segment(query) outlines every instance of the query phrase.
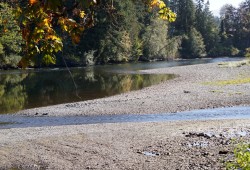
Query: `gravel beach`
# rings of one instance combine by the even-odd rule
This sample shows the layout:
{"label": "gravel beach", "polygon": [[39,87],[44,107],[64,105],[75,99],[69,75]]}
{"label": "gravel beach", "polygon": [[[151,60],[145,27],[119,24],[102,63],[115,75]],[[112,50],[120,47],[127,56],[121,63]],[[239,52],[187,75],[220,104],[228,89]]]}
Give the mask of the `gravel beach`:
{"label": "gravel beach", "polygon": [[223,80],[235,80],[249,78],[250,72],[250,66],[234,67],[219,67],[218,64],[202,64],[198,65],[184,66],[141,71],[144,72],[154,74],[174,74],[179,76],[172,80],[139,90],[126,93],[106,98],[99,99],[81,102],[64,104],[21,111],[16,114],[36,116],[46,115],[51,116],[76,115],[95,115],[118,114],[141,114],[164,113],[170,113],[198,109],[212,108],[236,106],[243,105],[250,105],[250,87],[249,83],[243,83],[220,86],[218,85],[213,85],[205,84]]}
{"label": "gravel beach", "polygon": [[[224,162],[232,159],[234,145],[244,140],[249,142],[250,136],[250,119],[244,120],[221,120],[199,121],[150,122],[146,123],[117,123],[82,125],[56,126],[7,129],[0,129],[0,169],[63,169],[127,169],[170,169],[189,170],[198,169],[224,169]],[[82,102],[64,104],[20,111],[17,115],[38,116],[58,116],[122,114],[146,114],[178,112],[197,109],[250,105],[250,83],[239,81],[249,78],[250,72],[250,66],[234,67],[221,67],[216,64],[200,64],[202,65],[185,66],[142,71],[154,74],[177,74],[177,78],[144,89],[106,98]],[[232,82],[227,85],[217,85],[220,80],[226,80]]]}

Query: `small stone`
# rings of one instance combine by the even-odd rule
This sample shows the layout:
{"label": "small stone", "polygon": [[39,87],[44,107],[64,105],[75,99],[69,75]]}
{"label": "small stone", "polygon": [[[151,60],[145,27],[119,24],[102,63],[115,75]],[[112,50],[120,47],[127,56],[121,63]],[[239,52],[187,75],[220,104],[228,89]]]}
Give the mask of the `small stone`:
{"label": "small stone", "polygon": [[142,152],[140,151],[138,151],[135,153],[142,154]]}
{"label": "small stone", "polygon": [[208,152],[204,152],[200,154],[203,156],[208,156],[210,154]]}
{"label": "small stone", "polygon": [[156,156],[160,156],[160,153],[155,153]]}
{"label": "small stone", "polygon": [[172,153],[169,152],[165,153],[165,155],[170,156],[171,154]]}
{"label": "small stone", "polygon": [[230,152],[226,150],[223,150],[219,151],[220,156],[221,155],[224,155],[229,153]]}

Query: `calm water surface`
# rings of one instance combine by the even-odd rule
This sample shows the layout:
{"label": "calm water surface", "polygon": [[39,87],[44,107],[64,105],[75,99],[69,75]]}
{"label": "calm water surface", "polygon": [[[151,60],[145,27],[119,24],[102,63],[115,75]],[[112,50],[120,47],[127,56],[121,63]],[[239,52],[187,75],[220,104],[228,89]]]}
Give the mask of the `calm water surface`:
{"label": "calm water surface", "polygon": [[140,74],[136,71],[138,70],[160,68],[185,65],[220,62],[225,61],[229,61],[242,60],[242,58],[219,58],[215,59],[203,59],[185,60],[166,62],[137,63],[131,64],[111,65],[82,68],[75,68],[71,69],[72,75],[77,87],[76,89],[69,73],[66,69],[50,69],[26,70],[0,71],[0,113],[9,113],[24,109],[58,104],[88,100],[105,97],[130,91],[136,90],[174,78],[174,75],[160,75]]}

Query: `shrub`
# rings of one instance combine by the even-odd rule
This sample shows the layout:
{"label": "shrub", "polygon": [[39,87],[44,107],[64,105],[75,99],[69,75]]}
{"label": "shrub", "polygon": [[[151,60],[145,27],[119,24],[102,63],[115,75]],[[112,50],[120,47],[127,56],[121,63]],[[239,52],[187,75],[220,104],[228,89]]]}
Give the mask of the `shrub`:
{"label": "shrub", "polygon": [[250,47],[248,48],[246,48],[245,53],[245,57],[250,58]]}
{"label": "shrub", "polygon": [[240,50],[236,49],[238,48],[232,47],[231,50],[231,55],[233,56],[237,56],[240,52]]}
{"label": "shrub", "polygon": [[0,67],[5,67],[3,68],[12,67],[17,67],[17,63],[19,62],[21,58],[19,55],[20,51],[21,53],[22,38],[20,33],[20,29],[15,20],[13,12],[13,9],[5,3],[0,3]]}
{"label": "shrub", "polygon": [[244,170],[249,170],[250,168],[250,144],[243,144],[239,145],[235,148],[234,153],[235,159],[232,161],[230,161],[226,162],[226,168],[229,170],[235,170],[239,169]]}

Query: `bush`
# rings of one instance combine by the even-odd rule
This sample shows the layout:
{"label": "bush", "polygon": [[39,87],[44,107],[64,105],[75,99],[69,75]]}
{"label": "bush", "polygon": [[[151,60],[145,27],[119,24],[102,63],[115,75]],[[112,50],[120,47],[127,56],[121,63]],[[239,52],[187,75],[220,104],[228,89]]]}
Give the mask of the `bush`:
{"label": "bush", "polygon": [[245,53],[245,57],[250,58],[250,47],[248,48],[246,48]]}
{"label": "bush", "polygon": [[230,56],[236,56],[240,54],[240,52],[237,48],[233,47],[229,47],[219,44],[219,45],[210,50],[208,55],[212,57]]}
{"label": "bush", "polygon": [[20,54],[21,50],[21,46],[23,42],[20,33],[20,29],[15,20],[12,8],[7,5],[9,4],[4,3],[0,3],[0,34],[1,32],[0,36],[0,67],[4,68],[13,67],[17,67],[17,65],[21,58],[19,54]]}
{"label": "bush", "polygon": [[239,145],[235,148],[234,153],[235,159],[232,161],[230,161],[226,162],[226,168],[229,170],[239,170],[237,169],[245,170],[249,170],[250,168],[250,144],[243,144]]}
{"label": "bush", "polygon": [[87,66],[92,65],[96,64],[95,63],[94,59],[94,55],[96,51],[95,50],[91,50],[89,51],[84,53],[83,58],[83,64]]}
{"label": "bush", "polygon": [[16,54],[12,54],[8,55],[4,56],[6,55],[0,55],[0,68],[5,68],[3,69],[11,68],[15,68],[19,67],[17,66],[22,57]]}
{"label": "bush", "polygon": [[237,56],[240,52],[240,50],[236,49],[238,48],[232,47],[231,48],[231,56]]}

